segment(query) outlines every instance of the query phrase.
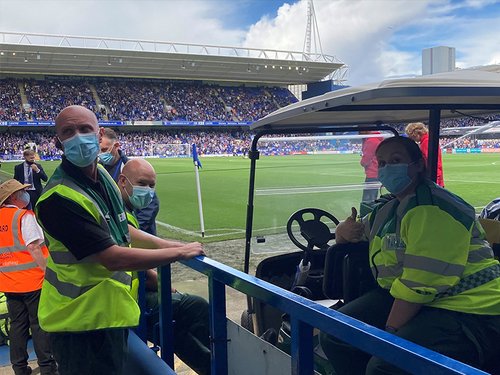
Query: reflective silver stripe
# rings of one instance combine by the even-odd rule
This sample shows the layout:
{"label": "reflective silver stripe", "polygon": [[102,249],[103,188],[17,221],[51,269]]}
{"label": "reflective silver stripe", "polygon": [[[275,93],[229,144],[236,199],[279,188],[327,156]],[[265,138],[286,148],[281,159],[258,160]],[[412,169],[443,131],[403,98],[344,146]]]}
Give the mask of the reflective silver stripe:
{"label": "reflective silver stripe", "polygon": [[470,243],[471,245],[476,246],[480,245],[481,246],[487,246],[488,244],[487,240],[482,238],[474,237],[472,237]]}
{"label": "reflective silver stripe", "polygon": [[410,268],[430,272],[444,276],[455,276],[460,277],[463,273],[465,266],[463,265],[452,264],[447,262],[435,259],[416,255],[407,254],[405,255],[404,268]]}
{"label": "reflective silver stripe", "polygon": [[373,273],[378,275],[378,278],[395,277],[401,275],[402,271],[402,265],[400,264],[399,264],[391,266],[377,265],[376,268],[372,266],[371,268]]}
{"label": "reflective silver stripe", "polygon": [[398,263],[403,263],[405,258],[406,248],[397,248],[399,249],[395,250],[396,260],[397,258]]}
{"label": "reflective silver stripe", "polygon": [[16,252],[25,251],[27,250],[25,246],[20,246],[22,247],[17,246],[13,246],[7,247],[7,246],[5,247],[1,247],[0,250],[0,254],[8,253],[12,253]]}
{"label": "reflective silver stripe", "polygon": [[[97,285],[82,286],[78,286],[68,282],[64,282],[59,280],[56,273],[51,269],[47,266],[45,276],[45,280],[51,284],[58,292],[60,294],[69,298],[74,299],[81,295],[85,293]],[[122,271],[118,271],[113,273],[110,277],[112,279],[128,286],[132,285],[131,284],[131,276]]]}
{"label": "reflective silver stripe", "polygon": [[110,278],[123,284],[127,286],[130,286],[132,281],[132,276],[123,271],[115,271],[110,277]]}
{"label": "reflective silver stripe", "polygon": [[88,257],[84,258],[81,260],[76,259],[76,258],[71,252],[67,251],[51,251],[50,255],[54,263],[57,264],[70,265],[86,263],[97,263]]}
{"label": "reflective silver stripe", "polygon": [[56,273],[51,269],[47,266],[45,276],[45,280],[50,283],[54,287],[55,287],[59,294],[74,299],[91,289],[94,285],[82,287],[69,283],[60,281],[58,278]]}
{"label": "reflective silver stripe", "polygon": [[492,249],[488,246],[484,246],[476,250],[472,250],[469,252],[467,261],[470,263],[477,263],[482,261],[486,259],[491,259],[494,257]]}
{"label": "reflective silver stripe", "polygon": [[4,273],[13,272],[31,269],[38,267],[37,263],[33,261],[33,262],[26,263],[9,266],[0,267],[0,272]]}
{"label": "reflective silver stripe", "polygon": [[405,279],[400,279],[401,283],[402,283],[409,288],[421,288],[423,287],[432,288],[436,289],[438,293],[444,292],[445,291],[451,287],[448,285],[443,285],[435,286],[437,285],[429,286],[428,284],[424,284],[417,282]]}
{"label": "reflective silver stripe", "polygon": [[461,279],[458,284],[450,288],[445,292],[437,295],[437,298],[450,297],[480,286],[500,277],[500,264],[495,264],[495,265],[488,267]]}
{"label": "reflective silver stripe", "polygon": [[[477,223],[479,222],[475,221],[472,227],[471,233],[472,239],[472,240],[479,239],[481,236],[481,232],[478,227]],[[472,241],[471,242],[472,244]]]}
{"label": "reflective silver stripe", "polygon": [[14,244],[13,246],[9,246],[1,247],[0,250],[0,254],[6,253],[10,252],[11,253],[23,251],[27,250],[25,245],[22,245],[19,239],[19,234],[20,236],[17,223],[18,224],[19,217],[23,212],[23,210],[19,209],[17,209],[13,217],[11,225]]}
{"label": "reflective silver stripe", "polygon": [[372,225],[370,229],[370,232],[369,241],[372,241],[373,239],[377,234],[381,226],[384,225],[387,218],[387,212],[391,212],[393,208],[394,204],[398,203],[399,202],[395,199],[391,201],[390,201],[383,206],[375,216],[375,218]]}

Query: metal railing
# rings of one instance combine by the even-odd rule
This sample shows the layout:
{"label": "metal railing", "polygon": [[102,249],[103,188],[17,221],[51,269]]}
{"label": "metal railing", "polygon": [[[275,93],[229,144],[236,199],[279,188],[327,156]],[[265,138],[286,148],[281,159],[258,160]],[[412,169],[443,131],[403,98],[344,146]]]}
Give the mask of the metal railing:
{"label": "metal railing", "polygon": [[294,61],[329,63],[339,63],[343,64],[339,59],[334,56],[328,55],[321,53],[310,53],[295,51],[288,51],[272,49],[263,49],[228,46],[203,44],[181,43],[141,39],[137,40],[133,39],[101,37],[80,36],[28,33],[4,32],[0,31],[0,43],[20,45],[55,47],[89,48],[107,50],[173,53],[203,55],[211,56],[244,57],[268,59]]}
{"label": "metal railing", "polygon": [[[413,374],[463,374],[478,375],[487,373],[447,357],[349,317],[336,311],[325,307],[257,278],[205,257],[199,257],[181,263],[207,276],[209,289],[212,350],[212,373],[220,375],[228,374],[228,363],[225,286],[228,286],[250,296],[258,299],[288,314],[291,322],[291,350],[292,374],[313,374],[313,327],[317,328],[323,332],[336,337],[366,352],[381,358]],[[165,269],[165,277],[161,278],[161,290],[170,291],[170,278],[169,269]],[[174,360],[171,348],[169,354],[166,349],[163,359]],[[162,334],[167,334],[164,329]]]}

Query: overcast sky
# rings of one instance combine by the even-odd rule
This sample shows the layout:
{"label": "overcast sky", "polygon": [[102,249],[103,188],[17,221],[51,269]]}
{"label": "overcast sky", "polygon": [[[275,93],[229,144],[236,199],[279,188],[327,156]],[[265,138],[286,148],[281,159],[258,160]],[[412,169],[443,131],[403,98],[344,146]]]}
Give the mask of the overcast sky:
{"label": "overcast sky", "polygon": [[[0,31],[9,31],[139,39],[303,51],[306,26],[307,0],[288,1],[268,0],[73,0],[0,0]],[[421,74],[421,49],[442,45],[456,47],[457,66],[464,67],[500,63],[500,1],[486,0],[315,0],[314,4],[323,53],[334,56],[350,66],[347,84],[352,85],[378,81],[391,76]]]}

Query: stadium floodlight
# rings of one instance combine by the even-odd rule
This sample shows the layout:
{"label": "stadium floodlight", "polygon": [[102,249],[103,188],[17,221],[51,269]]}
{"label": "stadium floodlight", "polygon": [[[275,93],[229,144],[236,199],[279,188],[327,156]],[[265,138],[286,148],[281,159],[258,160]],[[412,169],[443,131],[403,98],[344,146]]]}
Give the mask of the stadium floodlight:
{"label": "stadium floodlight", "polygon": [[4,54],[3,50],[2,52],[1,50],[0,55],[3,56]]}
{"label": "stadium floodlight", "polygon": [[16,54],[16,52],[12,52],[12,55],[15,56]]}

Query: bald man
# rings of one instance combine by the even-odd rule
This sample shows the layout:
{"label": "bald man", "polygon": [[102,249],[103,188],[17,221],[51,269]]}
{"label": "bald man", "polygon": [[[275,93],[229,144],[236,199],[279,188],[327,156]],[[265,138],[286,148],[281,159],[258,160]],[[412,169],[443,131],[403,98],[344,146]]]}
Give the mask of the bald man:
{"label": "bald man", "polygon": [[[172,297],[172,311],[174,323],[174,341],[173,345],[175,354],[192,369],[201,375],[210,374],[209,306],[207,301],[199,296],[186,294],[173,290]],[[156,173],[152,165],[144,159],[130,159],[124,166],[118,178],[118,184],[127,212],[129,223],[137,227],[139,225],[132,212],[148,205],[152,199],[156,182]],[[146,270],[146,307],[150,313],[147,320],[148,332],[148,340],[154,343],[157,338],[154,332],[155,324],[159,322],[158,285],[157,274],[155,270]]]}
{"label": "bald man", "polygon": [[[112,128],[104,128],[102,136],[100,140],[100,151],[99,158],[100,162],[116,182],[124,166],[129,160],[129,159],[120,148],[121,146],[116,133]],[[149,204],[144,206],[140,209],[134,208],[133,212],[139,224],[140,229],[148,233],[155,235],[157,234],[156,222],[156,218],[159,212],[160,206],[160,202],[155,192]]]}
{"label": "bald man", "polygon": [[39,315],[40,326],[49,333],[54,355],[59,365],[59,374],[114,374],[119,375],[124,373],[123,364],[126,358],[128,329],[138,325],[140,310],[131,293],[131,273],[126,271],[146,269],[205,254],[200,243],[182,244],[157,238],[129,226],[120,193],[111,177],[97,162],[101,134],[95,113],[81,106],[70,106],[63,109],[55,119],[56,144],[63,152],[62,161],[48,182],[36,206],[37,217],[49,242],[49,256],[40,300]]}

